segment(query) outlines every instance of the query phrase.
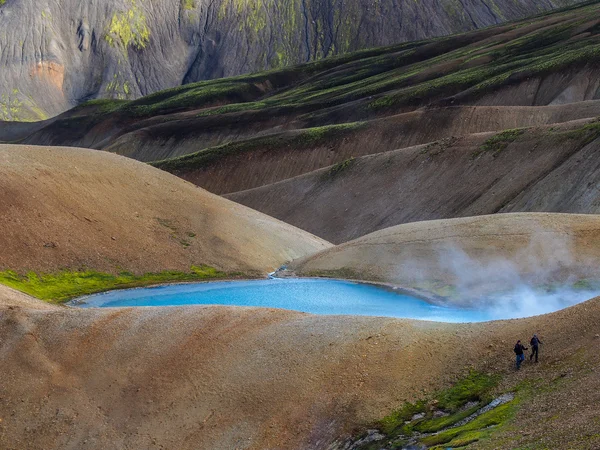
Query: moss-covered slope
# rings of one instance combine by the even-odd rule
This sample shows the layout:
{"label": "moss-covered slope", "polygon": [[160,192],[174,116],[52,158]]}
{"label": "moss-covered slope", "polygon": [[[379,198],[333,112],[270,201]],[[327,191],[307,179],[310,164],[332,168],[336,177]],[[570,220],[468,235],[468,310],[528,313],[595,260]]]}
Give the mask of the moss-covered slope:
{"label": "moss-covered slope", "polygon": [[[70,111],[39,129],[23,129],[16,133],[0,132],[0,140],[27,137],[26,143],[57,145],[72,145],[107,149],[145,161],[163,160],[200,151],[226,143],[289,129],[300,129],[379,118],[414,110],[422,106],[491,105],[526,106],[570,103],[598,98],[597,64],[600,59],[600,37],[597,17],[600,9],[597,0],[583,6],[511,24],[455,36],[407,43],[355,53],[279,70],[192,84],[164,91],[133,101],[95,101]],[[189,171],[186,159],[177,164],[184,171]],[[320,142],[328,146],[331,140],[325,134]],[[376,151],[390,150],[394,147],[378,147]],[[280,148],[271,141],[267,148]]]}
{"label": "moss-covered slope", "polygon": [[485,0],[479,2],[448,0],[441,1],[381,0],[374,2],[363,0],[291,0],[286,2],[249,0],[112,0],[84,2],[49,0],[30,2],[23,0],[1,0],[0,5],[0,66],[0,120],[36,120],[57,114],[88,98],[132,99],[163,89],[191,82],[286,66],[370,47],[467,31],[576,3],[577,0]]}

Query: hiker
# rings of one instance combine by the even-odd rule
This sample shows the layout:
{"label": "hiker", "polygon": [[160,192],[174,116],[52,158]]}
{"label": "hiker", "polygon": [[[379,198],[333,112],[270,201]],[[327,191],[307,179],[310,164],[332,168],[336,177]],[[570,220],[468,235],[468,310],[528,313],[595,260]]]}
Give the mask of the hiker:
{"label": "hiker", "polygon": [[527,348],[522,345],[520,340],[518,340],[514,348],[514,351],[516,355],[516,369],[519,370],[522,362],[523,362],[525,358],[524,354],[524,350],[528,350]]}
{"label": "hiker", "polygon": [[530,341],[531,349],[530,362],[533,358],[535,354],[535,363],[539,362],[538,361],[538,358],[539,344],[543,344],[542,343],[537,336],[537,334],[534,334]]}

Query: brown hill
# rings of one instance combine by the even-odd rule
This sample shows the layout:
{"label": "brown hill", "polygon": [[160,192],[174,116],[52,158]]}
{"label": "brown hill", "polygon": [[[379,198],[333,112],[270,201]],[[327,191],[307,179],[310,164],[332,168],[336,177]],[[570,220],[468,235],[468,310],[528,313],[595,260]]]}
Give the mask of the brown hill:
{"label": "brown hill", "polygon": [[518,284],[525,282],[537,285],[554,284],[560,281],[583,279],[600,279],[600,248],[598,244],[600,237],[600,215],[524,213],[512,213],[411,223],[383,229],[290,264],[290,269],[303,276],[324,276],[386,282],[405,287],[419,289],[436,293],[447,292],[452,300],[465,301],[480,297],[482,293],[516,288]]}
{"label": "brown hill", "polygon": [[[2,360],[0,367],[0,447],[7,450],[36,449],[172,448],[201,450],[262,449],[323,449],[357,427],[364,426],[400,407],[404,401],[425,398],[439,387],[446,387],[473,368],[502,376],[502,389],[522,391],[528,386],[536,387],[519,403],[515,417],[473,448],[520,448],[544,443],[550,448],[590,449],[600,445],[597,433],[597,405],[600,400],[600,339],[594,339],[600,317],[600,298],[554,314],[527,319],[481,324],[446,324],[366,317],[316,316],[269,309],[207,307],[76,310],[64,307],[49,311],[0,308],[0,336]],[[541,334],[543,342],[540,365],[526,364],[521,373],[514,373],[512,347],[517,338],[525,339],[535,331]],[[514,426],[527,432],[514,433]]]}
{"label": "brown hill", "polygon": [[285,262],[328,247],[328,243],[305,232],[202,190],[171,175],[130,159],[107,153],[73,148],[56,148],[0,145],[0,227],[3,231],[1,241],[0,270],[53,272],[65,269],[76,270],[84,268],[113,273],[123,271],[139,273],[172,270],[189,271],[191,265],[205,264],[226,272],[242,272],[248,275],[265,274]]}
{"label": "brown hill", "polygon": [[[600,168],[596,156],[600,143],[600,125],[595,121],[580,121],[545,127],[446,138],[433,143],[357,158],[307,174],[269,185],[227,195],[230,199],[299,227],[335,243],[342,243],[383,228],[410,222],[506,212],[547,212],[600,213]],[[310,157],[290,151],[290,156],[270,165],[265,151],[262,159],[256,158],[227,171],[217,166],[213,172],[203,173],[202,182],[212,188],[217,188],[217,174],[222,175],[221,187],[228,186],[232,188],[251,180],[250,175],[260,164],[269,168],[260,179],[272,178],[282,173],[279,164],[293,160],[298,161],[288,171],[294,170],[304,162],[305,166],[311,163]],[[346,145],[360,154],[360,148],[369,149],[368,132],[363,139],[348,138]],[[421,126],[433,134],[444,126],[425,121]],[[490,114],[487,120],[501,122],[503,114]],[[374,132],[372,142],[380,142]],[[474,127],[473,122],[463,128]]]}

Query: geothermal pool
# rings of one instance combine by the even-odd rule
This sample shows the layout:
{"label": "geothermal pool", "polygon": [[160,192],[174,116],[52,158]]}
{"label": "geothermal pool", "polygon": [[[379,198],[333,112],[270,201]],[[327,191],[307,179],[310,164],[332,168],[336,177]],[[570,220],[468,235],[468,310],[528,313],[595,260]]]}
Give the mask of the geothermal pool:
{"label": "geothermal pool", "polygon": [[381,316],[447,322],[473,322],[523,317],[552,312],[586,300],[600,294],[596,292],[566,290],[549,294],[523,290],[483,300],[481,309],[467,309],[434,305],[420,299],[368,284],[334,280],[314,279],[270,279],[264,280],[195,283],[113,291],[85,297],[71,303],[76,306],[84,307],[176,306],[181,305],[221,305],[263,307],[287,309],[316,314]]}
{"label": "geothermal pool", "polygon": [[344,281],[316,279],[269,279],[264,280],[197,283],[161,286],[157,287],[112,291],[83,298],[74,303],[81,307],[174,306],[179,305],[222,305],[279,308],[317,314],[381,316],[451,322],[469,322],[491,320],[491,316],[476,310],[442,307],[431,304],[423,300],[371,285]]}

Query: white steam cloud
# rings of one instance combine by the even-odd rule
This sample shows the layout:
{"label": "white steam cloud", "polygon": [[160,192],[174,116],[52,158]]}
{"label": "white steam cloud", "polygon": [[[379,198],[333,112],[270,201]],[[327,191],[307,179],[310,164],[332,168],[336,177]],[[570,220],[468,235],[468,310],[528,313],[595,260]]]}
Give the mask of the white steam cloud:
{"label": "white steam cloud", "polygon": [[503,248],[493,247],[469,248],[470,255],[458,245],[446,242],[437,247],[437,267],[432,267],[421,260],[413,266],[416,270],[410,274],[415,281],[439,280],[441,276],[454,286],[453,300],[460,304],[478,309],[491,319],[505,319],[531,316],[553,312],[582,302],[600,295],[600,277],[598,271],[598,261],[581,257],[573,252],[572,238],[563,234],[542,231],[532,236],[528,244],[515,252],[504,252],[511,257],[497,256],[503,252]]}

